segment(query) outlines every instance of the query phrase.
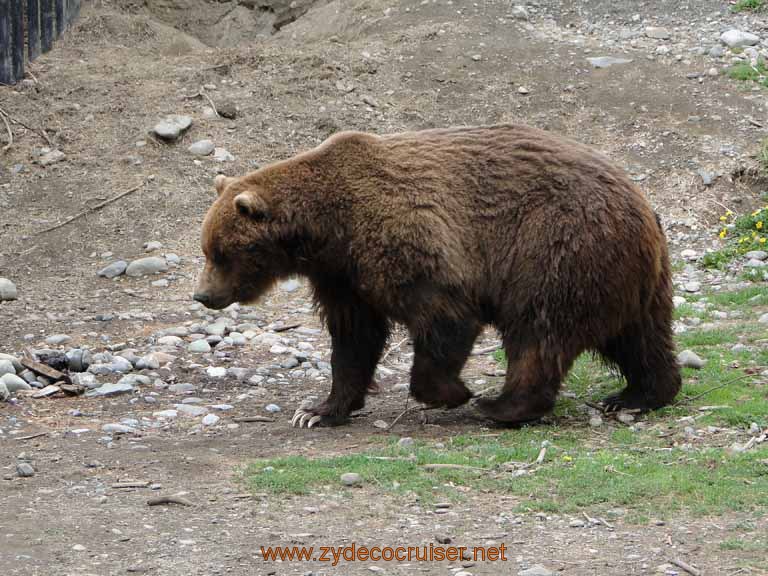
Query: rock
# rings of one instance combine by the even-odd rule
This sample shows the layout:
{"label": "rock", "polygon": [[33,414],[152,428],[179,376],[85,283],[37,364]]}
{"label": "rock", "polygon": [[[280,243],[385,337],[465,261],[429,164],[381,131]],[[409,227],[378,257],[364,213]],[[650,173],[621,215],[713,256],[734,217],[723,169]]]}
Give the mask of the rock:
{"label": "rock", "polygon": [[751,259],[744,264],[745,267],[754,268],[763,268],[767,266],[768,266],[768,264],[764,261],[756,259]]}
{"label": "rock", "polygon": [[6,360],[12,363],[16,373],[21,373],[24,369],[19,360],[19,359],[12,355],[3,353],[0,353],[0,360]]}
{"label": "rock", "polygon": [[268,404],[265,408],[266,411],[272,413],[276,413],[281,411],[281,407],[275,404]]}
{"label": "rock", "polygon": [[122,385],[129,384],[134,386],[141,385],[148,386],[152,381],[150,377],[145,375],[137,374],[127,374],[119,379],[117,383]]}
{"label": "rock", "polygon": [[156,355],[152,354],[148,354],[140,358],[136,363],[135,368],[138,370],[142,370],[147,369],[152,370],[156,370],[160,368],[160,363]]}
{"label": "rock", "polygon": [[202,416],[207,414],[208,410],[206,407],[193,404],[175,404],[174,406],[177,411],[182,414],[187,416],[194,417]]}
{"label": "rock", "polygon": [[64,334],[55,334],[57,335],[52,335],[46,338],[45,341],[49,346],[58,346],[66,343],[71,341],[71,336]]}
{"label": "rock", "polygon": [[167,141],[174,141],[192,125],[192,119],[190,116],[182,115],[169,115],[157,124],[156,124],[152,130],[156,136]]}
{"label": "rock", "polygon": [[765,261],[768,257],[768,252],[760,250],[755,251],[750,251],[744,254],[744,258],[750,260],[754,260]]}
{"label": "rock", "polygon": [[403,437],[398,440],[398,446],[401,448],[413,448],[415,445],[415,441],[410,437]]}
{"label": "rock", "polygon": [[89,368],[91,361],[91,355],[89,351],[78,348],[67,351],[66,355],[68,362],[68,368],[70,372],[75,372],[77,373],[84,372]]}
{"label": "rock", "polygon": [[731,48],[735,48],[755,45],[759,43],[760,39],[759,37],[753,34],[736,29],[731,29],[721,34],[720,41]]}
{"label": "rock", "polygon": [[687,260],[692,260],[696,258],[698,253],[694,250],[690,249],[686,249],[681,252],[681,257]]}
{"label": "rock", "polygon": [[668,29],[663,27],[646,27],[645,31],[645,35],[650,38],[663,40],[670,39],[671,35]]}
{"label": "rock", "polygon": [[85,393],[85,396],[90,397],[99,397],[112,396],[133,391],[134,389],[133,385],[128,383],[106,383],[100,387],[89,391]]}
{"label": "rock", "polygon": [[216,424],[220,421],[220,417],[214,414],[207,414],[202,420],[202,424],[205,426],[212,426]]}
{"label": "rock", "polygon": [[168,420],[176,418],[178,415],[178,411],[169,409],[168,410],[158,411],[153,413],[153,417]]}
{"label": "rock", "polygon": [[586,59],[593,67],[598,68],[606,68],[614,65],[627,64],[634,61],[631,59],[620,58],[608,56],[604,56],[600,57],[591,57]]}
{"label": "rock", "polygon": [[138,430],[131,426],[123,424],[113,423],[102,425],[102,431],[109,434],[137,434]]}
{"label": "rock", "polygon": [[229,119],[234,119],[238,116],[238,111],[237,107],[234,102],[230,101],[222,101],[217,104],[216,110],[221,117]]}
{"label": "rock", "polygon": [[19,390],[30,390],[31,386],[23,379],[17,375],[8,373],[0,377],[0,381],[4,384],[6,389],[9,393],[13,393]]}
{"label": "rock", "polygon": [[526,95],[530,93],[530,91],[527,87],[523,86],[520,86],[517,91],[518,93],[522,95]]}
{"label": "rock", "polygon": [[382,420],[378,420],[374,421],[373,426],[379,429],[386,429],[390,426],[389,425],[386,421]]}
{"label": "rock", "polygon": [[211,366],[206,369],[206,373],[209,377],[214,378],[224,378],[227,374],[227,369],[223,367],[215,367]]}
{"label": "rock", "polygon": [[194,353],[207,353],[211,351],[211,347],[209,343],[203,339],[193,341],[193,342],[188,345],[187,350]]}
{"label": "rock", "polygon": [[721,46],[717,45],[710,48],[709,52],[708,52],[711,57],[715,58],[719,58],[725,55],[725,51]]}
{"label": "rock", "polygon": [[626,412],[619,412],[617,415],[617,420],[620,422],[628,425],[633,423],[636,420],[633,414]]}
{"label": "rock", "polygon": [[126,268],[125,273],[127,276],[136,277],[153,274],[166,271],[168,268],[167,262],[164,258],[156,257],[145,257],[131,262]]}
{"label": "rock", "polygon": [[261,385],[264,381],[264,376],[258,375],[253,375],[248,379],[248,383],[252,385],[257,385],[255,386]]}
{"label": "rock", "polygon": [[178,347],[183,345],[184,341],[178,336],[169,335],[158,338],[157,343],[158,345],[163,346]]}
{"label": "rock", "polygon": [[0,380],[0,402],[4,402],[10,398],[10,393],[7,388],[5,384],[3,383],[1,379]]}
{"label": "rock", "polygon": [[602,426],[603,422],[602,418],[598,415],[597,415],[590,417],[589,422],[590,427],[596,428]]}
{"label": "rock", "polygon": [[217,336],[223,336],[227,330],[227,326],[223,324],[219,323],[214,323],[207,326],[205,330],[207,334]]}
{"label": "rock", "polygon": [[73,384],[89,389],[97,388],[102,385],[96,378],[93,374],[85,372],[81,373],[70,374],[70,378]]}
{"label": "rock", "polygon": [[540,564],[536,564],[530,568],[518,572],[518,576],[555,576],[555,572],[547,568]]}
{"label": "rock", "polygon": [[59,150],[53,150],[46,153],[39,157],[37,161],[40,166],[46,166],[62,161],[66,158],[65,154]]}
{"label": "rock", "polygon": [[512,6],[511,15],[514,19],[528,21],[529,19],[529,14],[525,6],[521,5]]}
{"label": "rock", "polygon": [[0,377],[6,374],[11,374],[16,375],[16,370],[13,364],[10,360],[0,359]]}
{"label": "rock", "polygon": [[569,522],[569,527],[576,528],[584,527],[586,523],[582,520],[578,519],[573,520]]}
{"label": "rock", "polygon": [[763,314],[759,317],[758,322],[762,324],[768,324],[768,313],[764,313],[766,314]]}
{"label": "rock", "polygon": [[195,386],[190,383],[181,383],[177,384],[172,384],[168,387],[168,391],[177,394],[183,394],[191,392],[195,390]]}
{"label": "rock", "polygon": [[214,160],[221,162],[230,162],[235,160],[235,157],[229,152],[226,149],[217,147],[214,151]]}
{"label": "rock", "polygon": [[361,476],[356,473],[345,473],[340,476],[341,483],[347,486],[357,486],[362,485],[363,481]]}
{"label": "rock", "polygon": [[295,357],[292,356],[281,362],[281,367],[284,369],[291,369],[296,367],[300,365],[300,364],[299,360]]}
{"label": "rock", "polygon": [[700,282],[696,281],[690,281],[692,282],[687,282],[684,286],[685,291],[692,293],[697,292],[701,290],[701,286]]}
{"label": "rock", "polygon": [[215,147],[214,143],[211,140],[205,139],[196,142],[189,146],[188,150],[191,154],[199,156],[208,156],[214,151]]}
{"label": "rock", "polygon": [[686,367],[695,369],[699,369],[703,367],[706,362],[691,350],[684,350],[678,354],[677,359],[678,363],[683,367]]}
{"label": "rock", "polygon": [[290,279],[280,284],[280,290],[290,293],[294,292],[300,288],[301,284],[299,280],[295,279]]}
{"label": "rock", "polygon": [[8,279],[4,278],[0,278],[0,302],[5,301],[17,300],[17,289],[14,283]]}
{"label": "rock", "polygon": [[731,347],[731,352],[736,353],[740,353],[748,351],[748,349],[746,345],[739,343],[738,343]]}
{"label": "rock", "polygon": [[173,253],[168,253],[164,255],[166,260],[170,265],[178,266],[181,262],[181,259],[177,254]]}
{"label": "rock", "polygon": [[674,296],[673,299],[673,305],[677,308],[683,305],[687,304],[687,300],[683,297],[679,296]]}
{"label": "rock", "polygon": [[143,249],[147,252],[151,252],[156,251],[162,249],[163,245],[161,242],[157,241],[148,241],[150,242],[146,242],[143,246]]}
{"label": "rock", "polygon": [[16,469],[17,475],[20,477],[30,477],[34,476],[35,472],[34,468],[30,464],[26,462],[21,462],[17,464]]}
{"label": "rock", "polygon": [[698,169],[697,173],[702,179],[703,185],[708,187],[712,185],[714,181],[715,175],[712,173],[702,169]]}

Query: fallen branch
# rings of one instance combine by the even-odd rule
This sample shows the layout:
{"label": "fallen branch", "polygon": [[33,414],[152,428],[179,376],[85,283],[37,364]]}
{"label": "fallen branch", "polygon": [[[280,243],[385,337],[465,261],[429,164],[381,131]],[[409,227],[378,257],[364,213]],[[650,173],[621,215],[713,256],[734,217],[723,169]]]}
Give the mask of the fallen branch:
{"label": "fallen branch", "polygon": [[274,328],[272,330],[277,333],[282,332],[283,332],[295,329],[301,326],[301,325],[302,324],[298,323],[297,324],[293,324]]}
{"label": "fallen branch", "polygon": [[39,134],[46,142],[49,146],[53,146],[52,142],[43,129],[37,130],[7,113],[4,109],[0,108],[0,116],[2,116],[6,119],[27,129],[31,131]]}
{"label": "fallen branch", "polygon": [[261,416],[255,415],[257,416],[235,417],[233,420],[238,423],[261,422],[274,422],[275,420],[267,417]]}
{"label": "fallen branch", "polygon": [[3,147],[2,152],[5,153],[10,149],[13,143],[13,133],[7,118],[4,114],[0,114],[6,127],[8,134],[9,140],[7,144]]}
{"label": "fallen branch", "polygon": [[388,430],[392,429],[399,420],[410,410],[418,409],[418,407],[413,407],[409,409],[408,402],[409,404],[410,395],[406,397],[405,409],[393,420],[393,422],[387,427],[387,431]]}
{"label": "fallen branch", "polygon": [[502,344],[498,344],[484,348],[476,349],[472,351],[470,355],[474,356],[481,355],[489,353],[494,352],[502,348]]}
{"label": "fallen branch", "polygon": [[698,569],[692,566],[681,560],[677,559],[673,559],[669,562],[687,572],[693,576],[701,576],[702,572]]}
{"label": "fallen branch", "polygon": [[427,470],[433,471],[438,470],[469,470],[486,472],[491,471],[488,469],[465,465],[456,464],[440,463],[434,463],[432,464],[424,464],[423,467]]}
{"label": "fallen branch", "polygon": [[23,441],[45,436],[49,433],[47,432],[41,432],[39,433],[33,434],[21,437],[18,437],[14,439],[18,441]]}
{"label": "fallen branch", "polygon": [[142,182],[142,183],[107,200],[85,210],[67,219],[61,223],[37,232],[37,235],[43,234],[60,228],[92,212],[99,210],[116,201],[135,192],[143,187],[146,182]]}
{"label": "fallen branch", "polygon": [[380,360],[380,363],[383,363],[386,359],[391,353],[399,348],[404,343],[408,340],[408,336],[396,344],[389,348],[389,349]]}
{"label": "fallen branch", "polygon": [[701,393],[691,397],[686,397],[679,400],[672,405],[674,407],[684,403],[691,402],[703,397],[713,392],[723,388],[738,381],[748,378],[753,377],[753,374],[743,374],[726,382],[711,388]]}
{"label": "fallen branch", "polygon": [[159,496],[148,500],[147,503],[148,506],[154,506],[166,504],[176,504],[184,506],[193,506],[192,502],[180,496],[176,495],[169,495],[167,496]]}
{"label": "fallen branch", "polygon": [[149,487],[150,483],[149,481],[128,481],[124,482],[119,482],[111,485],[111,488],[115,489],[138,488],[145,488]]}

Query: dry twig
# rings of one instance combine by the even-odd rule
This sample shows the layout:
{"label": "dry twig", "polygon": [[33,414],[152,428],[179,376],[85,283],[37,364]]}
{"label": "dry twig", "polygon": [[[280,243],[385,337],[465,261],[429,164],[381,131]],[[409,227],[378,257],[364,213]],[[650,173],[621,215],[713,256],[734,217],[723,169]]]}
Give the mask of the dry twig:
{"label": "dry twig", "polygon": [[5,153],[10,149],[13,143],[13,133],[7,118],[4,114],[0,114],[6,127],[8,134],[9,139],[7,144],[3,147],[2,152]]}
{"label": "dry twig", "polygon": [[669,562],[687,572],[693,576],[701,576],[702,572],[698,569],[692,566],[681,560],[677,559],[673,559]]}
{"label": "dry twig", "polygon": [[142,182],[142,183],[107,200],[85,210],[69,218],[58,224],[37,232],[38,235],[53,231],[62,227],[92,212],[97,211],[114,202],[137,191],[143,187],[146,182]]}
{"label": "dry twig", "polygon": [[27,129],[40,135],[46,142],[49,146],[53,146],[52,142],[46,133],[44,129],[37,130],[31,127],[25,123],[7,113],[4,109],[0,108],[0,116],[2,116],[6,119]]}
{"label": "dry twig", "polygon": [[193,506],[192,502],[180,496],[176,495],[169,495],[167,496],[160,496],[152,498],[147,501],[147,505],[152,506],[167,504],[177,504],[185,506]]}

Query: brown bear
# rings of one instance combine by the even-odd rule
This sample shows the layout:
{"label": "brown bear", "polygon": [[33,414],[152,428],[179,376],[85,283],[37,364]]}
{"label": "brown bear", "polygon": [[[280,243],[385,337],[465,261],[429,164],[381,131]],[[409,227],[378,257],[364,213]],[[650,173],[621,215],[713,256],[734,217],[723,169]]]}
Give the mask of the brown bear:
{"label": "brown bear", "polygon": [[553,410],[560,385],[575,359],[584,351],[594,351],[622,371],[627,387],[604,400],[606,407],[648,410],[670,404],[682,385],[672,339],[672,284],[665,236],[657,217],[639,189],[611,161],[583,144],[521,124],[435,129],[380,136],[357,132],[336,133],[316,148],[239,177],[216,176],[218,196],[206,216],[202,231],[202,248],[206,261],[194,298],[209,308],[220,309],[234,302],[253,303],[279,279],[299,274],[307,277],[332,339],[332,387],[326,401],[294,415],[293,425],[339,425],[361,408],[394,322],[408,327],[415,348],[409,384],[413,398],[430,406],[452,408],[464,404],[473,396],[459,376],[482,326],[492,325],[500,332],[508,361],[505,384],[499,397],[478,399],[482,413],[499,423],[516,424],[539,419]]}

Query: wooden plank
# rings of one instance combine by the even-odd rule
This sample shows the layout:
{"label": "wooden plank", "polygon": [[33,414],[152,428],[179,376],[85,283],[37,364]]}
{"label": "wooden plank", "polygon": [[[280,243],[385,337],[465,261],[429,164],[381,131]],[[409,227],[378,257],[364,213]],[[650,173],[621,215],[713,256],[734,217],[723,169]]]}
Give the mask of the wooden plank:
{"label": "wooden plank", "polygon": [[24,75],[24,63],[25,59],[24,40],[24,11],[23,0],[11,0],[11,15],[12,19],[11,24],[13,38],[12,61],[14,79],[18,81],[22,79]]}
{"label": "wooden plank", "polygon": [[40,17],[39,0],[27,0],[27,13],[28,17],[27,22],[28,31],[27,33],[28,57],[30,61],[35,60],[40,54]]}
{"label": "wooden plank", "polygon": [[53,46],[54,36],[54,0],[40,0],[41,4],[41,52],[44,53],[50,51]]}
{"label": "wooden plank", "polygon": [[10,85],[14,83],[12,53],[13,44],[12,40],[11,15],[10,4],[12,0],[0,0],[0,83]]}
{"label": "wooden plank", "polygon": [[25,357],[22,357],[20,361],[23,366],[36,373],[42,375],[55,381],[62,381],[69,382],[69,378],[63,373],[48,366]]}
{"label": "wooden plank", "polygon": [[58,39],[62,34],[65,28],[65,21],[64,0],[55,0],[55,15],[56,19],[55,30],[55,35]]}

